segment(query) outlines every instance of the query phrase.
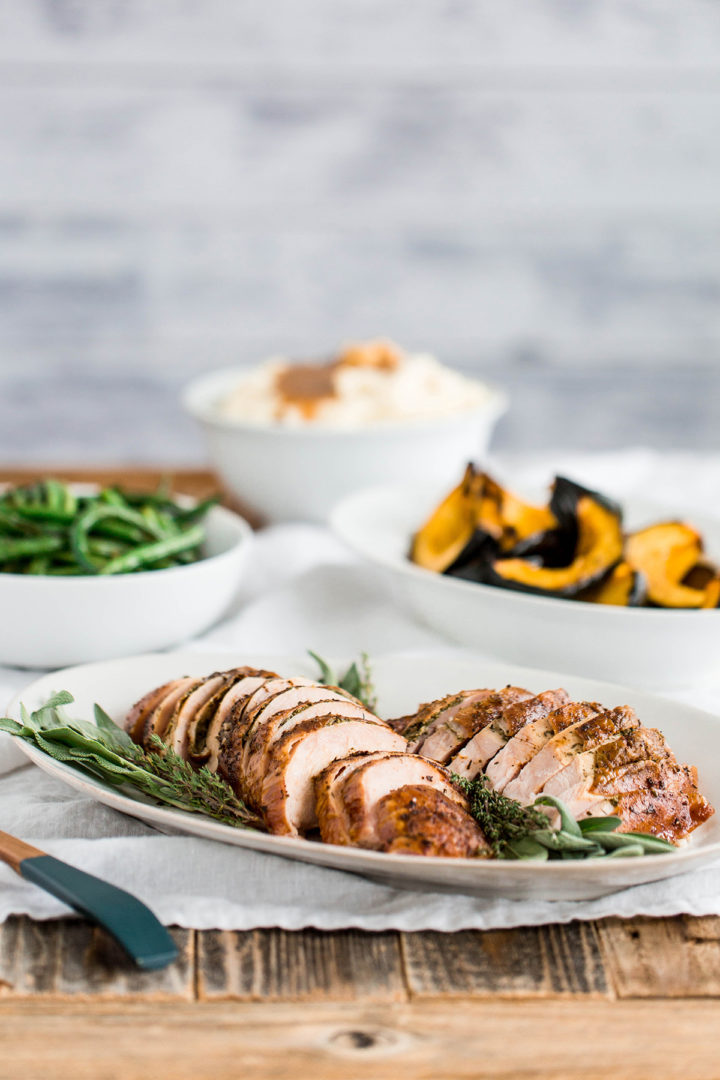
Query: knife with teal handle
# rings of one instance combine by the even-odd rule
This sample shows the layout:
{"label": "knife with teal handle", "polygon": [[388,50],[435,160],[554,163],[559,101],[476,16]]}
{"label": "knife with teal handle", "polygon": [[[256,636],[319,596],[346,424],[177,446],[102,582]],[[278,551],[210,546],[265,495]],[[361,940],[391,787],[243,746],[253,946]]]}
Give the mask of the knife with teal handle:
{"label": "knife with teal handle", "polygon": [[148,907],[131,894],[49,855],[9,834],[0,831],[0,857],[18,873],[107,930],[141,969],[154,970],[162,968],[173,962],[178,956],[178,949],[169,933]]}

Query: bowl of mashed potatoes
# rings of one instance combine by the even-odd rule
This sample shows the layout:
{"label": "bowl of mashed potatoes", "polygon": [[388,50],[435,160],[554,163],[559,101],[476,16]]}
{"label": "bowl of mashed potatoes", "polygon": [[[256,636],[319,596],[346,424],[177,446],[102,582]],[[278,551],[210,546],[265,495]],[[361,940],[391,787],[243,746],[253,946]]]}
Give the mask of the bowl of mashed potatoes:
{"label": "bowl of mashed potatoes", "polygon": [[202,425],[212,461],[228,489],[265,520],[325,520],[337,501],[353,490],[379,483],[422,481],[441,492],[467,460],[478,460],[486,452],[495,423],[508,406],[504,393],[443,365],[430,355],[410,353],[387,341],[372,341],[346,346],[329,358],[306,361],[272,358],[252,369],[219,371],[199,378],[187,386],[183,401],[188,412]]}

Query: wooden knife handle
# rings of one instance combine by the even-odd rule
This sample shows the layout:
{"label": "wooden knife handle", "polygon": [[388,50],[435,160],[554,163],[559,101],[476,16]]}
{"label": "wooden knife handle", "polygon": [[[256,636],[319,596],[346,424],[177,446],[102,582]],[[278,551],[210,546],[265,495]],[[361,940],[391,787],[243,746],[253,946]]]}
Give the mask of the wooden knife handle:
{"label": "wooden knife handle", "polygon": [[20,873],[20,863],[25,859],[44,855],[44,852],[7,833],[0,831],[0,859],[12,867],[15,872]]}

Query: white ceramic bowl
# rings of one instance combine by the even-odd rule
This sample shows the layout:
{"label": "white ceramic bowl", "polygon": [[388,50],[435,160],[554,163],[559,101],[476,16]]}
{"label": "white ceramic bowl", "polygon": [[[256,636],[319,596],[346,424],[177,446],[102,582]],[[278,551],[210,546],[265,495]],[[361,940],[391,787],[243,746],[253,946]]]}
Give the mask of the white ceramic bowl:
{"label": "white ceramic bowl", "polygon": [[[384,570],[400,601],[427,624],[454,641],[517,664],[550,668],[649,689],[669,689],[720,680],[720,609],[695,611],[625,608],[531,595],[443,576],[414,565],[407,557],[411,538],[437,502],[426,490],[382,487],[358,492],[339,503],[330,519],[335,532],[355,551]],[[631,528],[672,517],[667,508],[624,504],[626,524]],[[702,531],[710,558],[720,558],[720,522],[692,516],[692,521]]]}
{"label": "white ceramic bowl", "polygon": [[467,461],[480,459],[486,452],[494,425],[507,406],[505,395],[495,389],[483,406],[431,421],[386,423],[353,431],[339,431],[317,427],[289,428],[279,425],[256,425],[223,417],[217,405],[232,390],[241,374],[237,369],[203,376],[186,387],[183,404],[204,430],[212,462],[230,491],[267,520],[325,520],[333,506],[348,493],[376,483],[422,481],[439,494],[451,484]]}
{"label": "white ceramic bowl", "polygon": [[0,573],[0,665],[47,668],[120,657],[141,650],[158,650],[180,643],[210,627],[224,614],[239,589],[248,548],[252,541],[252,531],[243,518],[221,507],[213,507],[205,518],[206,538],[201,559],[185,566],[106,577],[56,577]]}

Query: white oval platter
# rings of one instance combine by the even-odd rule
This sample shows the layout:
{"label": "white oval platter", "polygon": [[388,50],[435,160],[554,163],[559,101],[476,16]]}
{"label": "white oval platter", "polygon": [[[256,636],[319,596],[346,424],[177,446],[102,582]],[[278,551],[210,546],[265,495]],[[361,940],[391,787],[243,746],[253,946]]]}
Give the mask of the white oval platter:
{"label": "white oval platter", "polygon": [[[106,805],[147,822],[162,831],[189,834],[361,875],[396,887],[457,892],[474,895],[565,900],[593,898],[631,886],[674,877],[720,858],[720,819],[715,817],[699,828],[676,853],[639,858],[541,863],[425,857],[381,853],[234,828],[198,815],[150,804],[112,789],[22,743],[18,745],[44,771]],[[609,706],[628,704],[635,708],[643,724],[662,730],[679,760],[699,766],[700,788],[715,806],[720,806],[720,719],[700,709],[612,684],[483,659],[459,649],[426,653],[384,655],[372,660],[380,716],[390,717],[409,713],[420,703],[462,688],[516,684],[537,692],[563,685],[574,699],[597,700]],[[76,698],[68,713],[91,720],[96,701],[119,723],[140,695],[172,678],[187,674],[200,675],[244,664],[273,669],[286,675],[317,675],[310,658],[213,652],[182,652],[144,655],[69,668],[40,677],[12,699],[7,714],[18,719],[20,702],[32,711],[55,690],[66,689]]]}

